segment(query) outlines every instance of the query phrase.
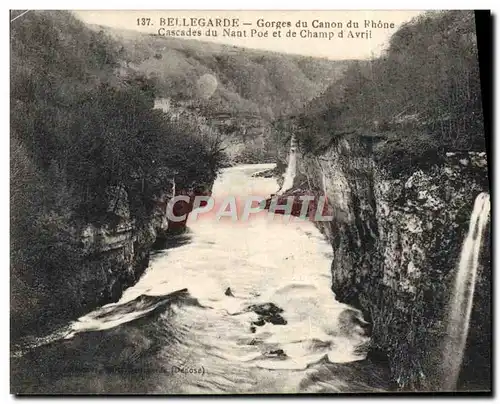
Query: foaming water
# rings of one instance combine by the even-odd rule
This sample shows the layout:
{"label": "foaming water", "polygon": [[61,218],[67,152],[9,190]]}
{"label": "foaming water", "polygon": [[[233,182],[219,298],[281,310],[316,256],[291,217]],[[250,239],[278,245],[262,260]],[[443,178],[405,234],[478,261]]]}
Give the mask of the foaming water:
{"label": "foaming water", "polygon": [[[382,391],[388,387],[381,370],[364,359],[368,337],[365,331],[366,324],[357,310],[336,301],[330,287],[331,248],[311,222],[270,220],[263,216],[243,223],[234,223],[228,220],[188,220],[190,241],[153,254],[149,268],[136,285],[126,290],[119,302],[105,306],[82,317],[72,324],[65,338],[31,351],[20,359],[20,368],[44,361],[60,365],[45,371],[44,377],[27,377],[24,372],[21,384],[30,391],[162,393],[284,393],[317,392]],[[214,184],[213,197],[259,195],[265,197],[278,189],[275,179],[250,177],[255,173],[274,165],[250,165],[224,169]]]}
{"label": "foaming water", "polygon": [[477,272],[479,264],[479,258],[483,237],[488,221],[490,209],[490,199],[488,193],[480,193],[476,198],[470,220],[468,233],[463,244],[455,278],[455,283],[447,315],[447,331],[443,346],[442,356],[443,360],[441,373],[442,383],[442,388],[447,391],[454,390],[458,379],[466,344],[469,328],[470,318],[472,310]]}

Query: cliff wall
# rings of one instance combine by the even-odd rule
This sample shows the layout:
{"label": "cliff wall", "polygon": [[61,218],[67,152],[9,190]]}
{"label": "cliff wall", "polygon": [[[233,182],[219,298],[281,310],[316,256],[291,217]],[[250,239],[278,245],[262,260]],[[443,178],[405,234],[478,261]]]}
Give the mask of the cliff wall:
{"label": "cliff wall", "polygon": [[[192,209],[194,196],[200,193],[209,194],[215,178],[215,172],[208,183],[197,183],[197,193],[192,190],[175,189],[175,183],[168,184],[161,196],[152,201],[146,215],[136,219],[131,218],[129,196],[123,188],[113,187],[106,192],[108,203],[108,212],[114,221],[102,225],[88,224],[72,229],[72,237],[77,251],[78,261],[61,261],[59,278],[48,291],[43,288],[33,289],[18,278],[13,278],[16,293],[12,301],[13,320],[12,327],[14,344],[22,337],[43,335],[92,310],[105,304],[118,301],[125,289],[135,284],[149,265],[149,257],[155,241],[172,237],[166,215],[166,206],[172,197],[181,193],[191,196],[191,203],[176,203],[175,208],[182,209],[182,213],[189,213]],[[173,231],[177,233],[185,228],[186,222],[176,223]]]}
{"label": "cliff wall", "polygon": [[[467,233],[469,221],[475,199],[480,192],[488,191],[487,163],[485,153],[447,153],[424,168],[420,165],[407,172],[393,172],[372,158],[372,141],[344,138],[321,155],[299,159],[301,184],[309,184],[309,188],[317,194],[325,194],[335,217],[331,222],[316,222],[331,243],[334,253],[332,265],[332,287],[337,299],[360,308],[373,325],[371,353],[382,353],[388,359],[395,384],[399,389],[414,390],[428,390],[439,389],[437,372],[446,310],[463,241]],[[490,284],[489,235],[482,251],[471,324],[461,378],[467,382],[459,382],[459,388],[468,389],[489,387],[490,311]]]}

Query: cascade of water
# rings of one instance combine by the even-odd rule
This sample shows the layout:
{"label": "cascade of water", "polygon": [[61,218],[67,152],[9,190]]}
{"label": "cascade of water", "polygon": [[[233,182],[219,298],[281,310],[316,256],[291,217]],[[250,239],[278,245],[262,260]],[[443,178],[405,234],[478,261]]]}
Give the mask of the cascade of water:
{"label": "cascade of water", "polygon": [[480,193],[476,199],[470,220],[468,233],[462,247],[461,254],[457,269],[454,288],[451,297],[446,320],[446,332],[442,352],[443,358],[441,365],[442,388],[447,391],[455,390],[465,349],[473,303],[475,285],[480,253],[484,231],[487,225],[490,208],[490,198],[488,193]]}
{"label": "cascade of water", "polygon": [[293,187],[293,184],[296,173],[297,155],[297,144],[295,135],[292,135],[291,139],[289,159],[287,169],[284,175],[284,180],[283,184],[281,188],[278,192],[279,195],[282,194]]}

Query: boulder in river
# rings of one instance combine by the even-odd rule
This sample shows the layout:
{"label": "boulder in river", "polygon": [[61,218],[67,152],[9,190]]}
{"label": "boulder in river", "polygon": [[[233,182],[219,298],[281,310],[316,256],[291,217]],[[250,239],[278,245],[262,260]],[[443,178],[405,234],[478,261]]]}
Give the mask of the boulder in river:
{"label": "boulder in river", "polygon": [[267,356],[277,357],[279,358],[283,358],[287,357],[286,353],[282,350],[284,349],[275,349],[277,350],[273,350],[267,353]]}
{"label": "boulder in river", "polygon": [[263,304],[258,304],[249,306],[248,308],[250,311],[254,311],[257,314],[265,316],[270,315],[274,315],[284,312],[282,311],[284,310],[277,306],[273,303],[261,303]]}
{"label": "boulder in river", "polygon": [[259,315],[259,319],[251,323],[256,326],[262,326],[266,323],[270,323],[276,325],[286,325],[287,321],[283,317],[281,314],[284,310],[277,306],[273,303],[264,303],[262,304],[252,305],[247,308],[248,311],[252,311]]}

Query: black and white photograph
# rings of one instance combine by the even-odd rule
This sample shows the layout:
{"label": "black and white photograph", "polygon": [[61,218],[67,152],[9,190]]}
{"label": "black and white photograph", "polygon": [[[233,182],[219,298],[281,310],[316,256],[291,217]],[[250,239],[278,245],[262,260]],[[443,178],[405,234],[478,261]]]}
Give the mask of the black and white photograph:
{"label": "black and white photograph", "polygon": [[15,396],[108,395],[224,396],[229,395],[351,395],[492,394],[492,297],[491,142],[490,11],[463,10],[10,10],[10,393]]}

